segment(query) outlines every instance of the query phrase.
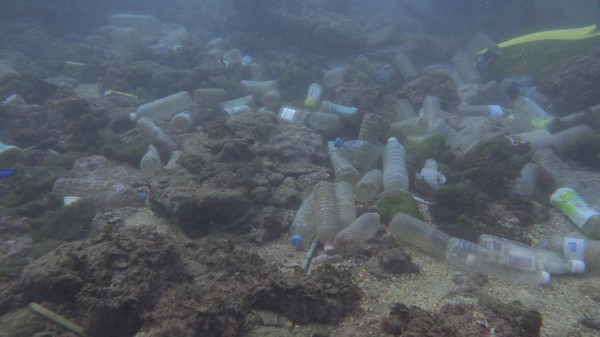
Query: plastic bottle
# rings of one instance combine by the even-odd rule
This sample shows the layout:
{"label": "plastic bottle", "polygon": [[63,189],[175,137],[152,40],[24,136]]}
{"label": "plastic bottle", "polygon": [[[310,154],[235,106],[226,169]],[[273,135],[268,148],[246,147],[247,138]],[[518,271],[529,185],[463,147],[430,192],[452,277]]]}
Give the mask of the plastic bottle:
{"label": "plastic bottle", "polygon": [[342,83],[346,74],[346,68],[341,66],[333,69],[329,71],[324,74],[324,84],[327,89],[334,89]]}
{"label": "plastic bottle", "polygon": [[452,59],[452,63],[461,78],[465,81],[469,83],[481,83],[481,77],[474,67],[472,62],[466,54],[462,52],[457,52]]}
{"label": "plastic bottle", "polygon": [[139,118],[136,123],[136,127],[140,130],[145,139],[156,147],[161,157],[167,158],[171,156],[173,152],[177,149],[177,144],[154,123],[151,119],[145,117]]}
{"label": "plastic bottle", "polygon": [[[513,99],[509,98],[504,91],[496,81],[489,81],[480,87],[478,95],[478,102],[486,104],[498,105],[502,107],[511,107],[513,104]],[[504,116],[508,117],[512,116],[512,110]]]}
{"label": "plastic bottle", "polygon": [[364,213],[356,219],[351,225],[341,230],[334,238],[334,243],[335,251],[341,255],[346,257],[354,255],[359,251],[362,242],[371,238],[377,231],[380,225],[380,216],[376,213]]}
{"label": "plastic bottle", "polygon": [[318,111],[337,115],[341,117],[351,117],[355,116],[358,110],[357,108],[335,104],[329,101],[324,100],[319,104]]}
{"label": "plastic bottle", "polygon": [[593,136],[595,133],[591,127],[587,125],[581,125],[572,127],[553,134],[551,135],[555,140],[555,147],[557,151],[561,152],[569,149],[580,139]]}
{"label": "plastic bottle", "polygon": [[175,170],[179,168],[180,167],[179,160],[184,154],[184,152],[177,150],[173,152],[173,153],[164,167],[165,170]]}
{"label": "plastic bottle", "polygon": [[532,127],[539,128],[545,128],[554,118],[550,115],[534,101],[526,96],[524,96],[517,99],[514,104],[514,109],[515,113],[521,115],[522,118],[528,118]]}
{"label": "plastic bottle", "polygon": [[499,262],[501,258],[498,252],[482,247],[475,243],[465,240],[457,238],[452,238],[447,242],[446,260],[453,265],[491,276],[496,278],[520,282],[533,282],[545,284],[550,282],[550,273],[540,270],[532,271],[526,271],[510,267]]}
{"label": "plastic bottle", "polygon": [[145,202],[146,193],[139,193],[129,186],[122,183],[110,180],[105,180],[89,178],[58,178],[54,184],[53,191],[59,193],[61,197],[74,196],[91,200],[96,206],[101,207],[119,208],[133,205],[139,202]]}
{"label": "plastic bottle", "polygon": [[492,235],[484,234],[479,236],[478,240],[478,244],[483,247],[496,251],[500,254],[500,263],[510,267],[532,272],[541,270],[553,274],[576,273],[583,273],[585,270],[585,263],[581,260],[567,260],[552,251],[537,249],[519,242]]}
{"label": "plastic bottle", "polygon": [[312,112],[307,110],[300,109],[289,106],[284,106],[279,110],[279,115],[280,119],[284,122],[293,123],[304,125],[308,125],[308,121],[310,116]]}
{"label": "plastic bottle", "polygon": [[340,226],[336,206],[334,187],[332,183],[325,181],[321,181],[315,185],[313,193],[314,193],[316,229],[316,237],[324,246],[325,253],[332,254],[335,252],[334,245],[334,238],[340,230]]}
{"label": "plastic bottle", "polygon": [[436,190],[440,188],[446,181],[446,177],[442,173],[438,171],[438,167],[437,162],[433,159],[427,159],[424,164],[424,166],[421,171],[419,175],[427,184],[431,189]]}
{"label": "plastic bottle", "polygon": [[305,100],[305,106],[310,109],[316,109],[318,106],[320,102],[322,95],[322,88],[320,84],[316,83],[313,83],[309,86],[307,96]]}
{"label": "plastic bottle", "polygon": [[543,249],[547,249],[563,255],[565,258],[584,261],[590,270],[596,270],[600,269],[600,241],[589,239],[584,237],[580,234],[576,233],[572,233],[562,236],[554,237],[548,240],[544,240],[540,241],[539,247]]}
{"label": "plastic bottle", "polygon": [[223,109],[222,112],[227,114],[230,117],[232,117],[239,114],[244,112],[251,111],[251,109],[249,106],[245,105],[239,105],[241,106],[230,107]]}
{"label": "plastic bottle", "polygon": [[233,107],[244,105],[248,106],[252,108],[255,107],[256,103],[253,97],[253,95],[248,95],[246,96],[227,101],[223,102],[218,105],[218,107],[222,110]]}
{"label": "plastic bottle", "polygon": [[546,129],[537,129],[535,130],[529,131],[522,133],[509,136],[510,139],[514,142],[525,142],[529,144],[531,150],[535,151],[542,148],[553,147],[557,145],[557,141],[553,135],[549,133]]}
{"label": "plastic bottle", "polygon": [[308,121],[308,126],[317,131],[324,133],[329,136],[339,134],[343,129],[343,125],[341,121],[339,116],[334,115],[316,111],[309,114]]}
{"label": "plastic bottle", "polygon": [[550,197],[550,203],[564,214],[588,237],[592,239],[599,240],[600,238],[600,212],[587,204],[578,194],[574,189],[564,187],[556,190]]}
{"label": "plastic bottle", "polygon": [[160,119],[165,119],[169,118],[176,113],[189,108],[192,104],[192,98],[188,92],[183,91],[142,105],[137,108],[135,113],[131,116],[134,121],[144,117],[155,120]]}
{"label": "plastic bottle", "polygon": [[179,133],[183,133],[191,129],[197,120],[198,116],[197,113],[192,110],[185,110],[178,113],[173,116],[170,121],[171,125],[175,131]]}
{"label": "plastic bottle", "polygon": [[536,164],[553,178],[556,187],[568,187],[578,191],[581,185],[578,178],[575,176],[566,163],[565,163],[556,155],[552,149],[548,148],[543,148],[534,152],[532,158]]}
{"label": "plastic bottle", "polygon": [[379,143],[379,137],[383,128],[383,124],[384,122],[382,117],[378,115],[370,113],[365,113],[359,131],[358,139],[364,141],[374,144]]}
{"label": "plastic bottle", "polygon": [[361,54],[356,57],[353,63],[354,66],[363,72],[370,78],[374,80],[377,78],[377,70],[370,60],[363,55]]}
{"label": "plastic bottle", "polygon": [[408,82],[418,77],[419,73],[415,66],[408,56],[403,53],[399,53],[393,58],[392,63],[398,70],[406,82]]}
{"label": "plastic bottle", "polygon": [[19,148],[15,146],[5,144],[0,142],[0,169],[11,169],[15,168],[20,165],[23,161],[25,157],[24,152]]}
{"label": "plastic bottle", "polygon": [[269,91],[274,90],[279,90],[279,87],[277,81],[271,80],[265,81],[243,80],[239,82],[243,90],[248,93],[257,94],[261,95]]}
{"label": "plastic bottle", "polygon": [[350,225],[356,218],[356,208],[355,201],[354,188],[347,182],[342,181],[334,183],[334,188],[336,200],[336,205],[338,212],[339,216],[340,228],[344,228]]}
{"label": "plastic bottle", "polygon": [[428,134],[435,135],[441,135],[447,137],[453,136],[456,132],[442,117],[441,103],[438,97],[433,96],[429,96],[424,99],[422,108],[419,116],[416,122],[421,125],[421,128],[428,130]]}
{"label": "plastic bottle", "polygon": [[407,243],[439,258],[445,258],[448,245],[451,237],[438,229],[433,225],[401,212],[397,212],[389,223],[389,231],[393,233],[398,240]]}
{"label": "plastic bottle", "polygon": [[108,19],[108,23],[112,26],[123,27],[130,27],[135,28],[144,36],[149,37],[158,36],[160,32],[162,26],[161,22],[154,17],[149,15],[141,15],[131,14],[120,13],[116,14],[111,14]]}
{"label": "plastic bottle", "polygon": [[142,157],[140,163],[140,168],[143,173],[150,174],[154,174],[158,172],[163,168],[158,151],[151,143],[148,147],[147,151]]}
{"label": "plastic bottle", "polygon": [[407,173],[405,159],[405,151],[403,146],[399,143],[397,139],[392,137],[388,141],[383,151],[383,186],[385,191],[389,194],[397,193],[399,192],[408,190],[409,184],[408,174]]}
{"label": "plastic bottle", "polygon": [[363,202],[368,202],[374,199],[382,188],[383,172],[378,169],[372,169],[366,172],[356,185],[355,190],[356,197],[358,201]]}
{"label": "plastic bottle", "polygon": [[228,98],[228,94],[224,89],[220,88],[201,88],[193,91],[193,99],[198,105],[200,109],[207,109],[212,108],[223,102],[225,102]]}
{"label": "plastic bottle", "polygon": [[229,67],[240,64],[242,59],[243,55],[242,51],[238,49],[232,49],[226,52],[225,52],[222,59],[223,63],[226,67]]}
{"label": "plastic bottle", "polygon": [[351,186],[355,186],[361,177],[359,173],[353,165],[347,160],[342,155],[334,145],[334,143],[330,141],[328,144],[328,151],[330,158],[331,163],[333,168],[336,181],[344,181],[348,182]]}
{"label": "plastic bottle", "polygon": [[261,103],[263,107],[270,111],[277,111],[277,110],[281,104],[281,96],[278,90],[271,90],[262,95],[261,99]]}
{"label": "plastic bottle", "polygon": [[458,113],[462,116],[488,116],[498,118],[508,117],[512,112],[511,110],[498,105],[460,105],[457,109]]}
{"label": "plastic bottle", "polygon": [[334,143],[334,146],[339,149],[339,152],[360,172],[366,172],[375,166],[381,155],[382,151],[382,145],[362,140],[355,140],[345,141],[341,138],[337,138]]}
{"label": "plastic bottle", "polygon": [[315,236],[316,231],[314,207],[314,194],[312,193],[306,197],[298,209],[294,217],[290,230],[292,236],[291,243],[296,249],[304,249],[311,243]]}
{"label": "plastic bottle", "polygon": [[536,164],[532,163],[526,163],[521,170],[519,175],[513,182],[511,188],[512,194],[516,196],[525,197],[530,197],[534,195],[538,177],[540,172],[539,168]]}
{"label": "plastic bottle", "polygon": [[412,119],[417,117],[416,113],[410,102],[406,99],[399,99],[393,104],[392,108],[399,121],[407,120]]}

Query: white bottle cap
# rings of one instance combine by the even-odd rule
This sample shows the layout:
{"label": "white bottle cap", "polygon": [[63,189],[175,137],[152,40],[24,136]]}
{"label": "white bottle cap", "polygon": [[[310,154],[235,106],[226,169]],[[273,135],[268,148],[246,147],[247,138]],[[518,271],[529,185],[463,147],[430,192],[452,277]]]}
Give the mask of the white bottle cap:
{"label": "white bottle cap", "polygon": [[571,268],[571,272],[574,273],[581,273],[585,272],[586,266],[585,262],[584,261],[571,259],[570,262]]}
{"label": "white bottle cap", "polygon": [[137,114],[134,112],[132,112],[128,114],[130,120],[134,122],[137,120]]}
{"label": "white bottle cap", "polygon": [[504,113],[501,107],[497,105],[489,105],[488,108],[490,112],[490,116],[495,118],[499,118],[503,117]]}
{"label": "white bottle cap", "polygon": [[546,284],[550,282],[550,275],[548,272],[542,271],[539,273],[539,277],[537,281],[537,282],[542,284]]}
{"label": "white bottle cap", "polygon": [[76,202],[79,200],[80,200],[80,198],[75,196],[65,196],[67,197],[63,197],[63,205],[66,206],[67,206]]}
{"label": "white bottle cap", "polygon": [[193,118],[190,113],[186,112],[180,112],[172,117],[171,120],[171,125],[175,130],[176,132],[181,133],[182,133],[188,130],[194,123],[194,122]]}
{"label": "white bottle cap", "polygon": [[398,142],[398,140],[394,137],[392,137],[388,139],[388,143],[391,142],[395,142],[393,141]]}

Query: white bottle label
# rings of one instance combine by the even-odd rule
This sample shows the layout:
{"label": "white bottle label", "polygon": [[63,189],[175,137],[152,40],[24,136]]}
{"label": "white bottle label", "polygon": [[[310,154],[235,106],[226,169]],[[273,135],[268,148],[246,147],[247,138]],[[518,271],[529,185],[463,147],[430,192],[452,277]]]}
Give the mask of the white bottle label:
{"label": "white bottle label", "polygon": [[569,237],[565,237],[563,245],[563,254],[565,258],[584,261],[585,239],[579,238]]}
{"label": "white bottle label", "polygon": [[293,118],[297,111],[293,109],[284,107],[284,108],[281,109],[280,117],[284,120],[290,122],[294,121],[293,120]]}
{"label": "white bottle label", "polygon": [[591,217],[600,215],[600,213],[589,205],[579,196],[575,190],[568,188],[560,188],[554,192],[550,199],[551,203],[560,210],[576,225],[581,229]]}

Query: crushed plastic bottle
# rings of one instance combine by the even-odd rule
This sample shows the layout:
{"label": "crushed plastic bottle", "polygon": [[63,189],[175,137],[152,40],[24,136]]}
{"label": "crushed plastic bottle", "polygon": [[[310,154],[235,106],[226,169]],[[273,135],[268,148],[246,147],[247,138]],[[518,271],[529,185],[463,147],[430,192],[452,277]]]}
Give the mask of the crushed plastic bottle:
{"label": "crushed plastic bottle", "polygon": [[364,213],[356,219],[351,225],[343,229],[335,236],[334,243],[335,251],[343,256],[352,256],[358,252],[361,246],[362,242],[371,238],[377,231],[380,225],[380,216],[376,213]]}

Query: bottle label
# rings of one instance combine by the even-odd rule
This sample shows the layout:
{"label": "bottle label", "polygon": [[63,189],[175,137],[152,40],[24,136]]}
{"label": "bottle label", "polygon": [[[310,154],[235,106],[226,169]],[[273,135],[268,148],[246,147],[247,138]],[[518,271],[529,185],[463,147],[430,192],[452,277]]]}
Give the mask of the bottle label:
{"label": "bottle label", "polygon": [[585,239],[581,238],[569,237],[565,237],[563,245],[563,254],[565,258],[584,261]]}
{"label": "bottle label", "polygon": [[281,109],[280,117],[284,120],[292,123],[294,116],[297,112],[296,110],[289,108],[285,107]]}
{"label": "bottle label", "polygon": [[581,229],[591,217],[600,215],[600,212],[599,212],[590,206],[579,196],[575,190],[568,188],[561,188],[554,192],[550,199],[551,203],[560,210],[576,225]]}
{"label": "bottle label", "polygon": [[357,110],[358,109],[354,107],[350,107],[336,104],[332,104],[332,106],[336,114],[347,115],[352,115],[356,114]]}
{"label": "bottle label", "polygon": [[321,98],[322,92],[321,88],[319,84],[314,83],[309,86],[307,97],[305,101],[305,106],[312,109],[316,109],[317,105],[319,102]]}

